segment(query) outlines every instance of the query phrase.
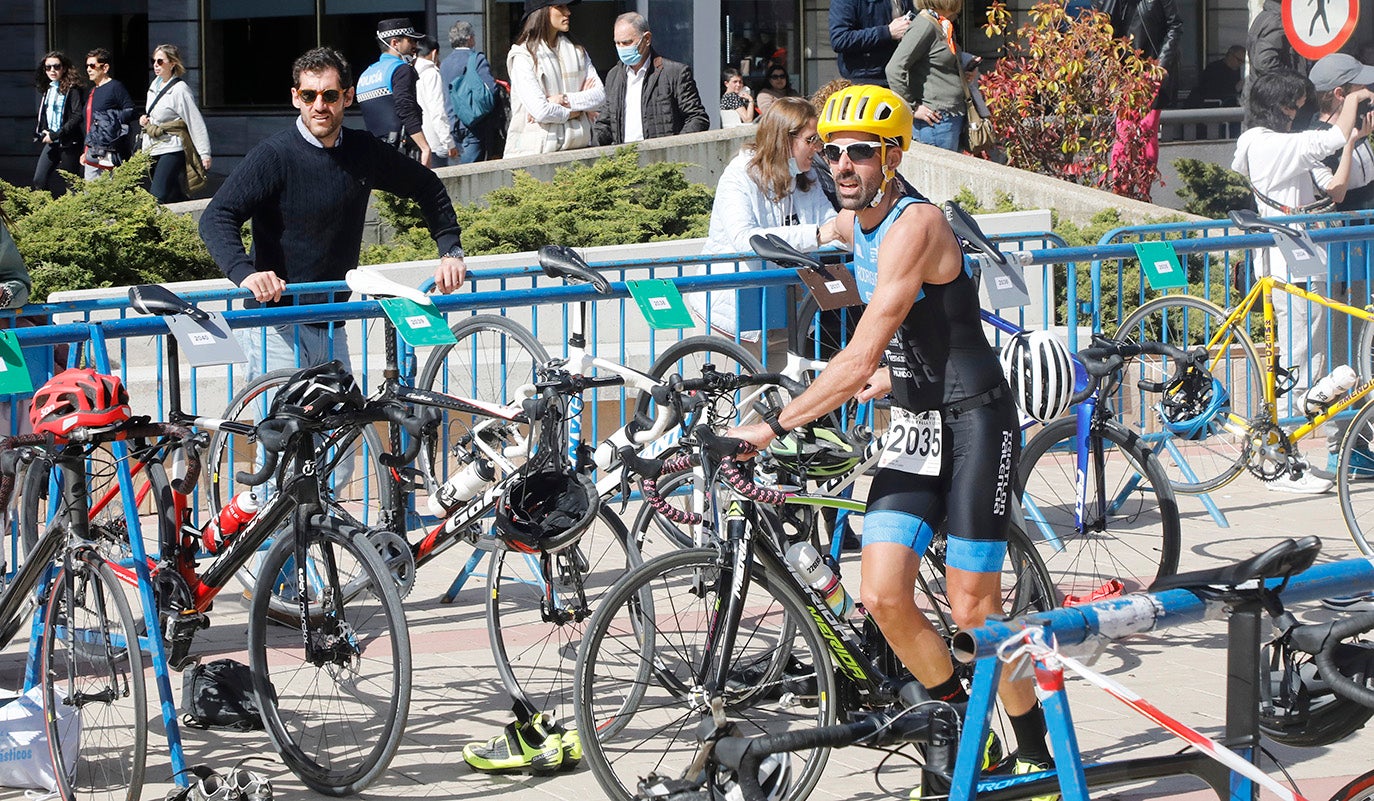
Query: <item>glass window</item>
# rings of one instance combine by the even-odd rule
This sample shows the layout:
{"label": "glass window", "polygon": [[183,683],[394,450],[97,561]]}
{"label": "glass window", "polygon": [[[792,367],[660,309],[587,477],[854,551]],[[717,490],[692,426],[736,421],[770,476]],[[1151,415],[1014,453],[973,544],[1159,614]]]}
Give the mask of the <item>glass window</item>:
{"label": "glass window", "polygon": [[[584,46],[603,81],[609,68],[617,61],[612,32],[615,18],[620,14],[635,9],[629,0],[588,0],[572,7],[570,34],[580,44]],[[489,44],[486,51],[497,78],[507,79],[505,60],[511,46],[519,34],[523,15],[523,0],[495,0],[489,7],[491,14],[488,25]],[[447,45],[446,38],[440,38],[441,43]],[[655,32],[655,42],[657,47],[658,36]]]}
{"label": "glass window", "polygon": [[723,64],[740,69],[747,81],[756,91],[765,79],[767,67],[771,64],[783,65],[793,77],[793,86],[797,84],[801,69],[797,4],[770,2],[766,0],[726,0],[722,5],[723,42]]}
{"label": "glass window", "polygon": [[375,36],[377,22],[388,17],[407,16],[422,33],[428,16],[425,0],[285,0],[204,0],[203,70],[205,106],[214,108],[251,107],[280,108],[288,103],[291,65],[302,52],[322,44],[338,49],[348,60],[355,76],[377,59],[380,51]]}
{"label": "glass window", "polygon": [[204,103],[206,107],[282,106],[289,103],[290,66],[298,56],[316,44],[315,0],[207,0],[205,7],[203,46]]}
{"label": "glass window", "polygon": [[84,78],[84,55],[94,48],[105,48],[112,53],[111,75],[123,82],[135,98],[140,98],[147,84],[149,47],[147,0],[57,0],[53,6],[53,18],[50,27],[54,37],[53,47],[67,54]]}

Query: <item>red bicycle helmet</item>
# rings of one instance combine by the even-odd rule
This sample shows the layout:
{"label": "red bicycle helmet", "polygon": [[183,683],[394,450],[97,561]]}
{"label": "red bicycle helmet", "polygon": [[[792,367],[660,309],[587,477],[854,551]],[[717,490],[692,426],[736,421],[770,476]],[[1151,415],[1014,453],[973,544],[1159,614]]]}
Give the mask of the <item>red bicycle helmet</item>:
{"label": "red bicycle helmet", "polygon": [[101,374],[90,368],[72,368],[57,374],[36,391],[31,405],[30,418],[34,433],[49,433],[63,438],[77,427],[104,427],[128,420],[130,412],[128,395],[119,377]]}

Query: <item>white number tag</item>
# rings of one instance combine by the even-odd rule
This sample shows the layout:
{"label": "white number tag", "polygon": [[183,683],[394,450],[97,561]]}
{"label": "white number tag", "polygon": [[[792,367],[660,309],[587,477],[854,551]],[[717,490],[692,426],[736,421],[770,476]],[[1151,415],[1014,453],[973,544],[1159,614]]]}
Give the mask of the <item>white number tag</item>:
{"label": "white number tag", "polygon": [[940,412],[933,410],[918,414],[899,408],[893,408],[891,424],[883,439],[883,451],[879,461],[879,468],[889,468],[918,475],[939,476],[941,469],[942,441],[941,436],[942,428]]}

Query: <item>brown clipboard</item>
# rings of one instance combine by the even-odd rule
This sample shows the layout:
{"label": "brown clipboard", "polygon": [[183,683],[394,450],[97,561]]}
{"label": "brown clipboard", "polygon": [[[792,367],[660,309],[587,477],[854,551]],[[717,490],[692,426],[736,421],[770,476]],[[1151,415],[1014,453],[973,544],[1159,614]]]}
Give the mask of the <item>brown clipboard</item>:
{"label": "brown clipboard", "polygon": [[820,310],[827,311],[862,305],[855,278],[849,270],[841,264],[823,264],[820,270],[809,268],[798,268],[798,274],[815,299]]}

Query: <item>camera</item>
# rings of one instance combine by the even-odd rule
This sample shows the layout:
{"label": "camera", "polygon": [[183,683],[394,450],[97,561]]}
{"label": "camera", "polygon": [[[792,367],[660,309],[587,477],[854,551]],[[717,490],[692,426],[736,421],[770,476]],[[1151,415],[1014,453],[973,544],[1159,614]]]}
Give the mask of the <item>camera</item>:
{"label": "camera", "polygon": [[906,20],[910,21],[914,20],[916,16],[915,12],[909,11],[904,15]]}

